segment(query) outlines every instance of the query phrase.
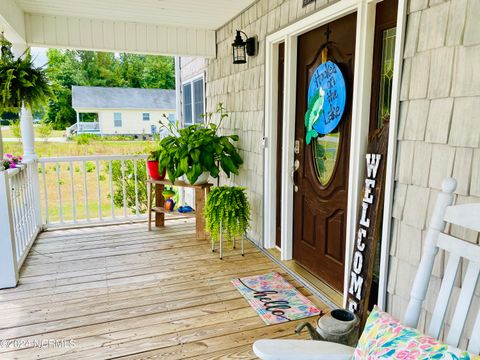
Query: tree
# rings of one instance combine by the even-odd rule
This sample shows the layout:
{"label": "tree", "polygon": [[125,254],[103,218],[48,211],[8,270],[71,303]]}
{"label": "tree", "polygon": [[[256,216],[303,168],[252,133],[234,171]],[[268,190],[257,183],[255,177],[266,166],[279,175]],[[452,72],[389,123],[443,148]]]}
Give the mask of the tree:
{"label": "tree", "polygon": [[44,139],[44,142],[48,142],[48,139],[52,133],[53,129],[52,124],[45,122],[47,121],[43,121],[37,126],[37,130],[40,137]]}
{"label": "tree", "polygon": [[20,142],[21,140],[21,131],[20,120],[12,120],[10,123],[9,128],[13,136]]}
{"label": "tree", "polygon": [[172,57],[129,54],[122,53],[118,54],[100,52],[50,49],[47,53],[49,75],[52,80],[55,99],[49,102],[46,118],[57,129],[62,129],[76,122],[76,115],[71,105],[72,94],[71,89],[72,85],[89,86],[149,88],[174,89],[175,85],[175,79],[174,62]]}

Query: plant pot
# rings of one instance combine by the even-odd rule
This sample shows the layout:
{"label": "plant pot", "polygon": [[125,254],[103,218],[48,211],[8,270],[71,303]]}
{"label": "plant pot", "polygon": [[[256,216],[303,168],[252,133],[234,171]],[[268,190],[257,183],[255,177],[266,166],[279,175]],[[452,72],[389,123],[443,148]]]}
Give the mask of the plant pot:
{"label": "plant pot", "polygon": [[147,161],[147,165],[150,177],[154,180],[162,180],[165,178],[166,172],[164,169],[163,175],[162,173],[160,176],[159,171],[159,165],[158,161]]}
{"label": "plant pot", "polygon": [[[200,185],[205,184],[208,182],[210,174],[209,172],[203,172],[197,179],[194,184],[191,184],[192,185]],[[184,181],[189,185],[190,183],[186,175],[183,176]]]}

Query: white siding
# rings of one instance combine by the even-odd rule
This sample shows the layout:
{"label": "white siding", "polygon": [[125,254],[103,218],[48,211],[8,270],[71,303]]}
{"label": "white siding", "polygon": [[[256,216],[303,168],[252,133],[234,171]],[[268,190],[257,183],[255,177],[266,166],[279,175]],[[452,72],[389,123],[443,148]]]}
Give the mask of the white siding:
{"label": "white siding", "polygon": [[[113,109],[105,110],[92,110],[86,112],[94,112],[98,113],[98,119],[100,123],[100,130],[102,135],[111,135],[116,134],[120,135],[137,134],[151,134],[151,125],[155,125],[159,130],[160,126],[159,121],[165,122],[162,116],[164,114],[175,114],[175,110],[173,109],[163,111],[153,110],[117,110]],[[122,127],[114,127],[114,113],[118,112],[122,114]],[[143,113],[150,113],[150,120],[148,121],[143,120]]]}

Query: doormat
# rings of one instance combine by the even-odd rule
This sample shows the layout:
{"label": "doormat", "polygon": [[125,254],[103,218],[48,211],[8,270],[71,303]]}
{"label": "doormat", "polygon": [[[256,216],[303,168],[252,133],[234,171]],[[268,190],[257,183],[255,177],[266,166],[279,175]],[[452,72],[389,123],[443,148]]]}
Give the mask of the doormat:
{"label": "doormat", "polygon": [[316,307],[310,300],[303,295],[277,272],[272,272],[266,274],[234,279],[232,283],[245,298],[253,309],[255,310],[267,325],[277,324],[313,316],[320,314],[321,310]]}

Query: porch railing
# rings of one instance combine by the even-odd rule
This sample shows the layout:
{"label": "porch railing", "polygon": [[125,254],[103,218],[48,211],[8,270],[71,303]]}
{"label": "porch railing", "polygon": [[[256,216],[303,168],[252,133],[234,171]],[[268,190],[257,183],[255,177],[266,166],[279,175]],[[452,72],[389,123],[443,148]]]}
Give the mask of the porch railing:
{"label": "porch railing", "polygon": [[38,174],[39,172],[43,223],[47,227],[65,226],[100,223],[123,222],[127,221],[142,220],[146,218],[146,163],[147,155],[107,155],[103,156],[90,156],[43,158],[39,159]]}
{"label": "porch railing", "polygon": [[100,126],[99,122],[77,122],[79,123],[75,123],[66,129],[66,131],[68,135],[72,135],[84,133],[88,133],[99,134],[100,132]]}
{"label": "porch railing", "polygon": [[0,172],[0,281],[0,288],[15,286],[18,278],[18,273],[38,233],[41,229],[42,225],[38,194],[38,184],[37,161],[31,160],[16,168]]}
{"label": "porch railing", "polygon": [[100,130],[100,126],[99,122],[79,122],[78,125],[77,130],[79,133],[86,132],[99,132]]}

